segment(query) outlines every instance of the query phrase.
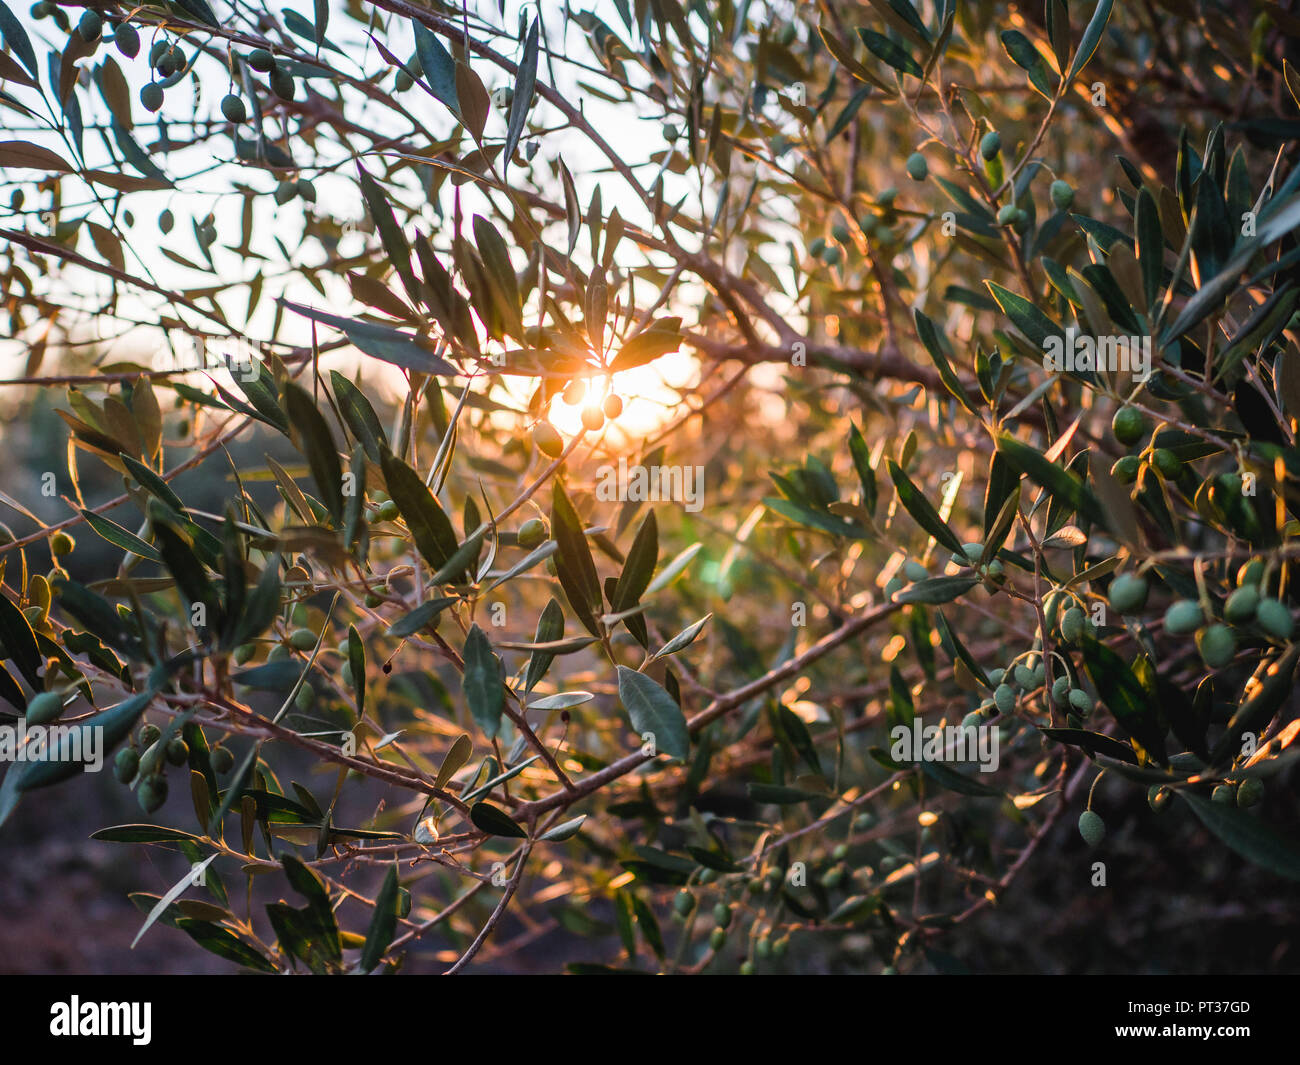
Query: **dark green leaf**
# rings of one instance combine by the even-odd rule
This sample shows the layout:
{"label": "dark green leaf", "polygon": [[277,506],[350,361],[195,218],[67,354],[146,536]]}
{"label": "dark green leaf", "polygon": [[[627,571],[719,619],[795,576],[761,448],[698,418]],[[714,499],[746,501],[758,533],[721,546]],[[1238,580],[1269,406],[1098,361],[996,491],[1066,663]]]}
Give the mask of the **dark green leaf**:
{"label": "dark green leaf", "polygon": [[359,964],[362,972],[370,972],[378,965],[392,940],[396,929],[399,888],[397,865],[390,865],[376,899]]}
{"label": "dark green leaf", "polygon": [[356,440],[364,447],[367,457],[376,464],[381,463],[383,450],[389,447],[385,432],[369,400],[352,382],[336,371],[331,371],[331,381],[336,401],[342,416]]}
{"label": "dark green leaf", "polygon": [[581,522],[562,487],[557,482],[553,491],[551,522],[552,535],[557,543],[556,563],[559,579],[572,608],[584,626],[594,637],[601,634],[595,613],[600,609],[602,594],[599,578]]}
{"label": "dark green leaf", "polygon": [[1086,636],[1083,642],[1084,666],[1101,699],[1125,733],[1135,740],[1158,761],[1165,762],[1164,728],[1160,724],[1145,690],[1127,663],[1107,646]]}
{"label": "dark green leaf", "polygon": [[936,510],[896,462],[888,460],[888,469],[897,491],[899,501],[918,524],[939,542],[960,556],[964,556],[963,544],[942,519]]}
{"label": "dark green leaf", "polygon": [[390,497],[395,502],[413,537],[421,556],[436,570],[440,570],[457,550],[459,545],[450,520],[419,475],[408,465],[389,451],[384,451],[381,464]]}
{"label": "dark green leaf", "polygon": [[489,835],[512,838],[526,838],[527,834],[524,829],[500,809],[488,803],[479,801],[470,808],[471,821],[478,829]]}
{"label": "dark green leaf", "polygon": [[665,689],[652,679],[627,667],[619,665],[617,670],[620,701],[628,712],[633,729],[640,735],[651,734],[657,750],[683,762],[688,759],[690,741],[685,718],[680,706]]}
{"label": "dark green leaf", "polygon": [[474,719],[489,740],[495,738],[498,733],[505,700],[505,687],[502,678],[502,665],[488,638],[476,624],[471,627],[464,646],[464,671],[462,683],[463,691]]}
{"label": "dark green leaf", "polygon": [[923,69],[902,47],[888,37],[869,29],[859,28],[858,32],[866,47],[878,58],[901,73],[912,75],[919,78],[923,76]]}
{"label": "dark green leaf", "polygon": [[1187,803],[1205,826],[1233,850],[1251,862],[1280,876],[1294,880],[1300,880],[1300,850],[1294,842],[1280,835],[1253,815],[1239,808],[1213,802],[1189,790],[1180,788],[1175,793]]}
{"label": "dark green leaf", "polygon": [[534,98],[539,49],[539,33],[540,19],[535,18],[528,32],[521,61],[517,71],[503,155],[503,173],[507,172]]}
{"label": "dark green leaf", "polygon": [[285,409],[296,436],[296,444],[308,461],[317,492],[339,526],[343,521],[342,470],[338,451],[327,423],[309,394],[297,385],[287,381],[284,388]]}

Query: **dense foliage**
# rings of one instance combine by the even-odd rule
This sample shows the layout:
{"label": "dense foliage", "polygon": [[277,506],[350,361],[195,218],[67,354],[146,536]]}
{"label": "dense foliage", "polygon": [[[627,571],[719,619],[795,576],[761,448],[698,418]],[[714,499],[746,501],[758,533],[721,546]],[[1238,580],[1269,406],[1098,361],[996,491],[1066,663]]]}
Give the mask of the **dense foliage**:
{"label": "dense foliage", "polygon": [[430,950],[453,972],[551,935],[550,968],[764,971],[835,956],[872,971],[955,965],[953,938],[1000,902],[1058,826],[1075,824],[1086,845],[1060,873],[1084,892],[1106,884],[1108,804],[1129,793],[1250,861],[1252,878],[1300,877],[1300,848],[1273,799],[1295,752],[1294,550],[1300,542],[1300,276],[1296,13],[1258,0],[1083,2],[624,0],[581,6],[357,0],[272,9],[214,1],[39,3],[23,13],[1,5],[0,277],[24,413],[55,405],[61,422],[30,471],[9,470],[0,622],[7,729],[54,725],[45,758],[14,758],[0,785],[0,820],[18,821],[49,785],[84,789],[81,743],[104,742],[108,769],[144,810],[137,824],[105,826],[96,839],[181,853],[175,890],[132,896],[147,916],[246,970],[373,971]]}

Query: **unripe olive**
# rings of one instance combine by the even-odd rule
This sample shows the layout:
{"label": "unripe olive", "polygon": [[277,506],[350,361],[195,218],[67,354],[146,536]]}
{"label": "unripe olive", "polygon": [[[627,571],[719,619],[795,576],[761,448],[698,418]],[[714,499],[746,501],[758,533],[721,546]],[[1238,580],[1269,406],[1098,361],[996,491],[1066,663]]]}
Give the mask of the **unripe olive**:
{"label": "unripe olive", "polygon": [[924,181],[928,175],[928,163],[924,155],[919,152],[913,152],[906,161],[906,169],[909,177],[917,181]]}
{"label": "unripe olive", "polygon": [[1078,605],[1069,608],[1062,617],[1060,628],[1062,636],[1069,642],[1077,642],[1084,633],[1086,620],[1084,612]]}
{"label": "unripe olive", "polygon": [[1110,473],[1122,484],[1130,484],[1135,481],[1141,468],[1141,462],[1136,456],[1126,455],[1117,460],[1112,467]]}
{"label": "unripe olive", "polygon": [[1059,210],[1067,210],[1072,206],[1074,199],[1074,190],[1067,182],[1058,179],[1052,182],[1049,191],[1052,202]]}
{"label": "unripe olive", "polygon": [[1016,702],[1016,692],[1010,685],[1004,683],[997,687],[994,694],[994,701],[997,708],[1002,714],[1010,714],[1014,711]]}
{"label": "unripe olive", "polygon": [[546,522],[540,518],[532,518],[522,524],[519,529],[517,535],[519,545],[526,549],[534,548],[545,542],[548,536],[548,530]]}
{"label": "unripe olive", "polygon": [[1117,576],[1111,583],[1107,593],[1112,607],[1122,614],[1135,613],[1145,605],[1150,587],[1144,577],[1130,574]]}
{"label": "unripe olive", "polygon": [[574,406],[580,405],[586,396],[588,387],[586,381],[581,378],[576,378],[568,382],[562,393],[563,400],[567,405]]}
{"label": "unripe olive", "polygon": [[395,501],[387,500],[379,506],[377,513],[378,518],[383,521],[396,521],[400,516],[400,509]]}
{"label": "unripe olive", "polygon": [[161,729],[157,726],[151,723],[145,723],[138,731],[137,738],[139,745],[143,748],[147,748],[153,745],[161,736]]}
{"label": "unripe olive", "polygon": [[1166,632],[1173,635],[1183,635],[1193,632],[1202,625],[1205,620],[1200,603],[1193,600],[1181,600],[1172,604],[1167,610],[1164,616],[1164,620]]}
{"label": "unripe olive", "polygon": [[1017,222],[1020,209],[1014,204],[1006,204],[999,209],[996,218],[998,225],[1005,226],[1012,226]]}
{"label": "unripe olive", "polygon": [[315,691],[310,685],[304,684],[299,690],[295,698],[295,705],[298,710],[304,712],[310,709],[314,703],[315,699]]}
{"label": "unripe olive", "polygon": [[723,929],[729,927],[732,919],[732,911],[731,907],[724,903],[720,902],[713,907],[713,916],[715,924],[718,928]]}
{"label": "unripe olive", "polygon": [[1000,154],[1002,144],[1000,136],[996,131],[988,131],[981,140],[980,145],[980,154],[983,159],[990,161]]}
{"label": "unripe olive", "polygon": [[164,96],[163,89],[157,83],[151,82],[142,87],[139,94],[139,98],[145,109],[151,112],[156,112],[162,107]]}
{"label": "unripe olive", "polygon": [[296,82],[292,75],[278,65],[269,74],[269,84],[275,95],[286,101],[292,101],[296,94]]}
{"label": "unripe olive", "polygon": [[1152,462],[1161,475],[1167,479],[1176,479],[1182,471],[1183,463],[1171,450],[1164,448],[1156,448],[1153,454]]}
{"label": "unripe olive", "polygon": [[1236,803],[1236,799],[1235,788],[1229,784],[1220,784],[1213,789],[1211,795],[1212,802],[1223,805],[1232,805]]}
{"label": "unripe olive", "polygon": [[978,709],[964,716],[961,722],[961,729],[968,730],[978,728],[983,724],[983,717]]}
{"label": "unripe olive", "polygon": [[1098,814],[1090,810],[1085,810],[1080,816],[1078,823],[1078,828],[1082,837],[1090,847],[1095,847],[1104,839],[1106,831],[1105,823]]}
{"label": "unripe olive", "polygon": [[137,790],[137,798],[142,809],[147,813],[153,813],[165,803],[168,791],[167,780],[163,777],[143,779]]}
{"label": "unripe olive", "polygon": [[373,609],[378,607],[384,602],[384,598],[380,595],[372,592],[366,594],[364,602],[367,607]]}
{"label": "unripe olive", "polygon": [[61,713],[63,709],[63,703],[61,698],[58,694],[51,692],[41,692],[28,701],[25,713],[25,719],[28,725],[42,724],[56,719]]}
{"label": "unripe olive", "polygon": [[920,563],[914,560],[909,560],[902,566],[902,572],[907,579],[914,582],[924,580],[929,576],[928,570]]}
{"label": "unripe olive", "polygon": [[189,748],[185,740],[179,737],[175,737],[167,743],[165,750],[165,757],[169,764],[178,767],[187,763],[189,756]]}
{"label": "unripe olive", "polygon": [[831,230],[832,236],[835,240],[842,244],[847,243],[850,235],[847,227],[842,222],[838,222],[833,225]]}
{"label": "unripe olive", "polygon": [[618,395],[611,392],[604,399],[602,403],[602,408],[605,415],[610,419],[614,419],[620,416],[623,410],[624,404],[622,398]]}
{"label": "unripe olive", "polygon": [[1160,812],[1167,806],[1173,797],[1173,790],[1166,785],[1152,784],[1148,790],[1147,797],[1148,804],[1153,811]]}
{"label": "unripe olive", "polygon": [[1257,805],[1263,798],[1265,787],[1262,781],[1255,777],[1245,777],[1238,786],[1236,794],[1236,802],[1239,807],[1248,808]]}
{"label": "unripe olive", "polygon": [[1240,568],[1237,575],[1237,583],[1240,588],[1249,585],[1259,585],[1263,580],[1265,569],[1265,565],[1262,559],[1252,559]]}
{"label": "unripe olive", "polygon": [[687,916],[692,912],[695,907],[696,903],[694,895],[689,890],[681,889],[675,897],[673,905],[676,912],[683,917]]}
{"label": "unripe olive", "polygon": [[592,432],[599,431],[603,426],[605,421],[605,417],[601,409],[595,406],[588,406],[583,409],[581,413],[581,420],[583,425],[586,430]]}
{"label": "unripe olive", "polygon": [[715,927],[710,934],[709,940],[710,946],[715,952],[720,950],[725,946],[727,938],[727,934],[724,929]]}
{"label": "unripe olive", "polygon": [[270,72],[275,66],[275,59],[271,52],[265,49],[258,48],[249,52],[246,58],[249,65],[253,70],[262,73]]}
{"label": "unripe olive", "polygon": [[350,688],[354,687],[354,676],[350,662],[345,660],[342,664],[340,670],[340,679],[345,687]]}
{"label": "unripe olive", "polygon": [[252,643],[247,643],[237,646],[233,655],[235,663],[239,665],[245,664],[253,657],[256,652],[256,645]]}
{"label": "unripe olive", "polygon": [[827,245],[823,250],[821,254],[822,261],[829,266],[834,266],[839,264],[842,258],[841,250],[837,246],[831,245]]}
{"label": "unripe olive", "polygon": [[241,97],[232,93],[225,96],[222,100],[220,106],[223,116],[229,121],[236,123],[241,123],[247,120],[247,110]]}
{"label": "unripe olive", "polygon": [[809,244],[809,254],[813,257],[820,258],[824,252],[827,246],[825,239],[821,237],[817,237]]}
{"label": "unripe olive", "polygon": [[1013,676],[1016,684],[1023,689],[1031,689],[1033,684],[1034,672],[1031,668],[1023,664],[1018,664],[1014,667]]}
{"label": "unripe olive", "polygon": [[404,92],[410,89],[414,84],[414,80],[408,72],[403,69],[399,69],[396,74],[393,87],[395,92]]}
{"label": "unripe olive", "polygon": [[291,647],[300,651],[311,651],[317,644],[318,634],[307,628],[297,628],[289,635],[288,642]]}
{"label": "unripe olive", "polygon": [[1070,694],[1070,679],[1066,676],[1058,676],[1053,682],[1051,693],[1052,700],[1055,705],[1062,707],[1066,705]]}
{"label": "unripe olive", "polygon": [[226,747],[219,745],[211,750],[209,757],[210,765],[215,773],[223,775],[231,771],[234,767],[234,757],[231,751]]}
{"label": "unripe olive", "polygon": [[886,598],[890,598],[905,587],[905,582],[898,577],[894,577],[887,582],[884,588],[884,593]]}
{"label": "unripe olive", "polygon": [[159,73],[166,77],[181,71],[186,65],[184,50],[172,43],[162,54],[155,66]]}
{"label": "unripe olive", "polygon": [[1210,669],[1218,669],[1227,666],[1236,654],[1236,639],[1234,633],[1228,626],[1221,624],[1213,624],[1200,631],[1197,635],[1197,646],[1203,660]]}
{"label": "unripe olive", "polygon": [[1261,597],[1257,585],[1247,584],[1235,590],[1226,600],[1223,613],[1225,620],[1234,624],[1245,624],[1253,619]]}
{"label": "unripe olive", "polygon": [[271,649],[267,657],[268,662],[278,661],[289,657],[289,648],[285,645],[281,643],[277,643]]}
{"label": "unripe olive", "polygon": [[1240,475],[1236,473],[1222,473],[1215,478],[1216,486],[1225,496],[1232,497],[1241,496],[1243,489],[1243,481]]}
{"label": "unripe olive", "polygon": [[1071,706],[1080,713],[1085,715],[1091,712],[1094,706],[1091,696],[1085,691],[1081,689],[1072,689],[1068,694],[1068,700]]}
{"label": "unripe olive", "polygon": [[1136,444],[1145,434],[1147,427],[1146,420],[1140,411],[1132,407],[1122,407],[1114,416],[1112,422],[1112,430],[1116,439],[1121,443],[1130,446]]}
{"label": "unripe olive", "polygon": [[1256,622],[1265,632],[1279,640],[1286,640],[1291,637],[1294,625],[1292,616],[1288,608],[1277,599],[1265,598],[1258,603],[1255,615]]}
{"label": "unripe olive", "polygon": [[534,429],[533,434],[534,443],[542,453],[552,458],[558,458],[564,451],[564,441],[560,434],[549,422],[540,421]]}
{"label": "unripe olive", "polygon": [[1049,628],[1056,626],[1062,609],[1072,601],[1069,593],[1060,588],[1053,588],[1043,598],[1042,604],[1045,621]]}
{"label": "unripe olive", "polygon": [[755,954],[758,959],[765,960],[771,956],[772,950],[772,944],[769,936],[763,935],[758,938],[755,942]]}
{"label": "unripe olive", "polygon": [[842,881],[846,871],[843,865],[839,864],[828,870],[822,877],[820,882],[823,887],[829,890],[835,889]]}
{"label": "unripe olive", "polygon": [[115,45],[121,54],[129,58],[134,58],[140,51],[140,40],[138,32],[134,26],[127,22],[122,22],[116,28],[113,39]]}
{"label": "unripe olive", "polygon": [[127,747],[118,752],[114,761],[114,774],[116,779],[123,784],[129,784],[136,776],[139,764],[139,755],[133,748]]}
{"label": "unripe olive", "polygon": [[83,12],[78,22],[77,31],[79,36],[86,42],[92,42],[98,40],[102,32],[103,18],[98,12],[88,9]]}

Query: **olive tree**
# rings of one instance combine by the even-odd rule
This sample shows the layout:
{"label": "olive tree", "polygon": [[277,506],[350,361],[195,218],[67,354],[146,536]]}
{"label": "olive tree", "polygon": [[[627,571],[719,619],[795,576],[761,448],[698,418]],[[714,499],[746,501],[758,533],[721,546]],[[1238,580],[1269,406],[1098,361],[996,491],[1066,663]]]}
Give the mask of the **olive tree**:
{"label": "olive tree", "polygon": [[430,951],[447,972],[511,954],[556,929],[555,969],[778,970],[841,940],[875,971],[935,965],[944,942],[1002,900],[1056,829],[1074,822],[1087,845],[1066,873],[1083,889],[1106,882],[1106,796],[1145,792],[1152,816],[1190,820],[1269,876],[1300,877],[1300,851],[1267,800],[1293,755],[1300,361],[1296,325],[1300,171],[1286,153],[1297,124],[1294,17],[1258,3],[1084,2],[617,0],[592,6],[354,0],[275,9],[221,0],[38,2],[26,14],[2,5],[0,267],[17,384],[32,403],[56,401],[69,446],[43,455],[6,503],[0,695],[14,710],[0,819],[17,819],[54,784],[90,795],[85,753],[100,748],[143,812],[140,823],[105,825],[96,840],[179,853],[172,891],[134,894],[148,936],[169,925],[239,968],[368,973]]}

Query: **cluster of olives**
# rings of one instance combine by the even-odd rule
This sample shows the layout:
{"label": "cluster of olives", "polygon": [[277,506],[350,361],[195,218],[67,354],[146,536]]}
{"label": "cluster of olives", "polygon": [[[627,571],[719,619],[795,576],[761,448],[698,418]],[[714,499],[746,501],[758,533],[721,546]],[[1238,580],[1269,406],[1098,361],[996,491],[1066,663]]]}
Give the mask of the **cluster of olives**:
{"label": "cluster of olives", "polygon": [[[188,764],[190,757],[190,748],[183,738],[174,736],[163,744],[161,727],[147,722],[140,727],[130,746],[124,748],[117,753],[114,764],[114,775],[119,782],[129,786],[136,783],[137,799],[144,812],[152,813],[162,806],[168,796],[168,786],[165,774],[167,766],[179,767]],[[215,774],[224,775],[234,769],[234,757],[227,747],[218,745],[209,751],[209,762]]]}
{"label": "cluster of olives", "polygon": [[[892,227],[898,217],[893,205],[898,193],[897,188],[889,187],[875,198],[881,214],[870,211],[863,212],[857,223],[864,236],[875,244],[886,246],[898,240],[898,232]],[[835,267],[844,262],[846,252],[853,247],[850,228],[847,218],[839,217],[831,223],[829,238],[820,236],[811,241],[808,248],[809,255],[828,266]]]}
{"label": "cluster of olives", "polygon": [[[985,547],[981,542],[964,543],[962,554],[951,553],[949,562],[960,568],[970,567],[992,588],[997,587],[1005,576],[1005,567],[999,558],[990,558],[985,565],[979,564]],[[924,564],[914,559],[904,561],[897,574],[889,579],[884,586],[885,598],[891,598],[909,584],[925,580],[931,576]]]}
{"label": "cluster of olives", "polygon": [[[588,404],[581,410],[581,421],[586,431],[595,432],[603,428],[606,418],[615,419],[623,412],[623,399],[611,391],[604,398],[600,405]],[[534,438],[542,452],[556,458],[563,449],[563,443],[554,427],[543,421],[535,431]],[[584,379],[574,378],[563,390],[562,399],[569,406],[581,406],[588,395],[588,384]]]}
{"label": "cluster of olives", "polygon": [[[684,887],[676,895],[673,902],[674,915],[684,922],[692,917],[700,903],[697,893],[718,881],[721,895],[710,911],[713,925],[708,940],[710,948],[716,952],[724,950],[729,940],[736,911],[735,899],[747,894],[752,898],[775,894],[781,887],[781,875],[772,869],[763,876],[746,877],[742,874],[721,874],[706,868],[699,875],[697,885]],[[748,926],[749,947],[748,956],[740,965],[741,975],[752,975],[755,971],[755,960],[780,959],[788,952],[790,938],[788,933],[773,939],[770,930],[758,932],[755,921]]]}
{"label": "cluster of olives", "polygon": [[[1196,645],[1206,666],[1213,669],[1225,668],[1234,659],[1237,648],[1237,628],[1252,626],[1260,634],[1279,643],[1289,640],[1294,632],[1294,620],[1288,606],[1266,594],[1267,567],[1262,559],[1254,559],[1243,565],[1237,573],[1237,587],[1227,598],[1222,609],[1222,621],[1214,621],[1210,604],[1188,599],[1177,600],[1168,607],[1163,617],[1165,631],[1171,635],[1195,635]],[[1131,615],[1142,609],[1148,597],[1149,584],[1144,576],[1129,574],[1116,577],[1108,590],[1108,596],[1113,607],[1122,614]]]}
{"label": "cluster of olives", "polygon": [[284,206],[297,197],[308,203],[315,203],[317,199],[317,193],[313,182],[304,178],[285,179],[278,182],[274,194],[274,200],[277,205]]}
{"label": "cluster of olives", "polygon": [[[990,186],[996,188],[1002,186],[1004,174],[1001,152],[1003,143],[997,130],[988,129],[979,141],[979,151]],[[1019,229],[1029,222],[1029,212],[1012,201],[999,208],[996,218],[999,225]],[[1068,211],[1073,204],[1075,194],[1071,185],[1064,180],[1056,179],[1050,184],[1049,195],[1053,206],[1061,211]],[[926,156],[918,149],[905,160],[905,170],[912,181],[923,182],[929,177],[929,166]]]}
{"label": "cluster of olives", "polygon": [[[293,652],[309,653],[316,647],[318,640],[318,633],[303,625],[290,630],[283,639],[273,644],[266,658],[267,664],[289,658]],[[295,696],[295,705],[298,710],[305,712],[314,705],[316,693],[310,684],[303,683]],[[254,657],[257,651],[257,643],[249,642],[236,647],[233,656],[236,664],[243,665]],[[341,650],[346,661],[347,654],[345,645]]]}
{"label": "cluster of olives", "polygon": [[[157,113],[164,103],[164,90],[178,81],[189,68],[191,62],[177,41],[161,36],[151,45],[148,59],[155,78],[142,87],[138,96],[142,105],[150,113]],[[252,70],[267,74],[271,90],[284,101],[292,101],[296,96],[296,82],[289,70],[268,49],[254,48],[243,57]],[[142,48],[139,31],[126,20],[112,23],[111,40],[123,57],[135,58]],[[107,37],[105,17],[93,9],[85,9],[79,19],[75,32],[87,44],[96,44]],[[224,119],[238,125],[248,120],[248,107],[237,93],[230,92],[221,100],[220,109]],[[64,32],[71,31],[67,15],[49,0],[41,0],[30,9],[33,19],[52,17]],[[413,59],[411,66],[419,73],[418,59]],[[309,198],[300,188],[296,194]]]}
{"label": "cluster of olives", "polygon": [[[1186,465],[1174,452],[1167,448],[1149,446],[1140,453],[1121,456],[1111,468],[1112,475],[1123,484],[1131,484],[1136,481],[1144,465],[1149,465],[1165,480],[1176,481],[1184,471]],[[1112,431],[1117,441],[1129,447],[1135,446],[1145,437],[1148,430],[1147,419],[1135,408],[1126,406],[1119,409],[1112,420]]]}

